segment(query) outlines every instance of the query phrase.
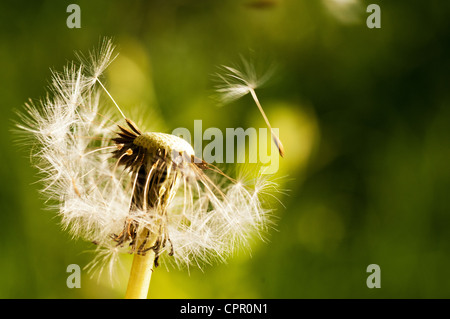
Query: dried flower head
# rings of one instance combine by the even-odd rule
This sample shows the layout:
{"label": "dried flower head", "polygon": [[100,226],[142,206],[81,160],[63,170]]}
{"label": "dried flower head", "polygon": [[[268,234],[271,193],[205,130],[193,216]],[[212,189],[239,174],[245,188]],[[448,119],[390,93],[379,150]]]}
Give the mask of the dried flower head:
{"label": "dried flower head", "polygon": [[[62,73],[54,72],[49,95],[38,103],[29,102],[18,126],[33,138],[32,158],[41,175],[44,186],[42,192],[47,198],[56,200],[63,227],[76,238],[80,237],[97,244],[99,254],[93,265],[102,264],[101,260],[114,260],[117,253],[125,252],[143,255],[150,251],[156,253],[155,265],[159,257],[166,251],[179,266],[226,259],[238,246],[246,246],[255,234],[260,236],[268,226],[268,210],[262,206],[261,194],[274,185],[257,178],[253,188],[231,178],[214,166],[196,157],[191,145],[177,136],[155,132],[145,133],[124,114],[100,80],[100,76],[113,59],[113,46],[110,40],[105,40],[98,53],[92,53],[88,56],[78,55],[79,62],[69,64]],[[122,118],[112,120],[120,115],[104,101],[104,93],[114,103]]]}

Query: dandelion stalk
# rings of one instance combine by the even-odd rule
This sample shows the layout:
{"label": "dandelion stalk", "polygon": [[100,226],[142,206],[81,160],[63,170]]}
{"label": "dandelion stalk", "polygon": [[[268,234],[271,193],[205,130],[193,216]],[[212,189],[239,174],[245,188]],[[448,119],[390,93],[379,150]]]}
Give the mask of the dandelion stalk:
{"label": "dandelion stalk", "polygon": [[[155,260],[155,253],[153,250],[149,250],[145,255],[134,254],[133,259],[131,270],[126,293],[125,295],[125,299],[146,299],[148,294],[151,278],[153,271],[153,267]],[[155,244],[156,237],[154,241],[149,243],[149,247]]]}
{"label": "dandelion stalk", "polygon": [[144,256],[136,254],[134,256],[127,289],[125,296],[125,299],[146,299],[148,294],[151,278],[153,271],[153,265],[155,257],[155,253],[151,251]]}

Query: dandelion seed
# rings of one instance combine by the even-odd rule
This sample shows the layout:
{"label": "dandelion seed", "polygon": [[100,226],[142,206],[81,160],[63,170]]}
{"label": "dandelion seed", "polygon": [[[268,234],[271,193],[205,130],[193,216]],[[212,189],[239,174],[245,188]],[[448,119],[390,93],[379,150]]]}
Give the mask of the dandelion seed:
{"label": "dandelion seed", "polygon": [[273,140],[278,149],[281,156],[284,157],[284,148],[278,136],[274,132],[256,94],[255,89],[266,82],[270,76],[270,72],[267,72],[259,78],[254,67],[251,63],[242,58],[242,71],[237,68],[226,66],[222,66],[223,74],[216,72],[216,76],[220,82],[220,84],[216,86],[216,90],[219,94],[219,100],[224,104],[229,103],[242,97],[250,93],[254,101],[262,115],[269,129],[270,129]]}
{"label": "dandelion seed", "polygon": [[[89,266],[104,268],[113,277],[112,267],[116,262],[120,253],[133,253],[134,258],[126,297],[134,298],[146,297],[153,267],[158,266],[160,257],[181,267],[226,260],[239,246],[247,247],[253,237],[260,237],[270,224],[268,217],[270,209],[264,208],[261,198],[262,188],[250,186],[229,177],[217,168],[197,158],[191,145],[184,140],[173,135],[157,132],[144,132],[131,120],[126,117],[100,78],[102,73],[114,58],[112,42],[106,39],[101,46],[99,53],[91,53],[88,57],[78,54],[79,63],[71,63],[60,73],[54,72],[49,96],[37,103],[27,103],[18,128],[33,139],[32,158],[42,177],[44,197],[58,201],[57,209],[63,227],[76,238],[82,238],[97,245],[97,256]],[[112,110],[105,107],[107,100],[112,101],[116,108]]]}

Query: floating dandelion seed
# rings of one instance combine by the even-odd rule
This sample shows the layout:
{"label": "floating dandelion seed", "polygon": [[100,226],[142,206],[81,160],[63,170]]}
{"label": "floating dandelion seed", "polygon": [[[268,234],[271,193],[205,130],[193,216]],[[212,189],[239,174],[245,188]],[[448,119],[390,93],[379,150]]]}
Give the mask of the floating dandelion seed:
{"label": "floating dandelion seed", "polygon": [[[262,206],[261,195],[274,185],[257,178],[253,188],[229,177],[217,168],[196,157],[191,145],[177,136],[155,132],[145,133],[125,115],[99,78],[114,57],[111,40],[105,40],[98,53],[94,52],[87,56],[78,55],[80,62],[69,64],[62,73],[54,72],[49,95],[37,104],[31,102],[26,105],[26,112],[20,115],[21,123],[17,126],[33,139],[32,158],[41,175],[44,186],[42,192],[47,198],[56,200],[63,228],[68,230],[76,238],[83,238],[96,244],[98,255],[92,262],[93,266],[108,267],[115,263],[118,253],[134,253],[134,258],[126,298],[146,298],[153,267],[165,251],[178,266],[206,263],[227,258],[239,246],[247,246],[253,235],[261,236],[270,224],[267,218],[270,211]],[[103,104],[104,92],[113,103],[121,116],[120,122],[113,121],[117,114]]]}
{"label": "floating dandelion seed", "polygon": [[279,154],[283,157],[285,152],[281,141],[274,132],[256,94],[255,89],[267,81],[270,76],[270,72],[266,72],[262,77],[258,77],[254,65],[242,58],[242,69],[226,66],[222,66],[224,73],[216,73],[216,76],[221,83],[216,86],[216,90],[219,94],[219,99],[223,104],[228,103],[240,98],[250,93],[271,132],[273,140],[279,151]]}

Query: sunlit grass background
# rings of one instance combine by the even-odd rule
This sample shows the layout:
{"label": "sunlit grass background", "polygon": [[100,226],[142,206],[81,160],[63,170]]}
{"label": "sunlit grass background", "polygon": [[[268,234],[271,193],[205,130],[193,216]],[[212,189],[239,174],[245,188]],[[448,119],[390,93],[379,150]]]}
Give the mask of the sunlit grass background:
{"label": "sunlit grass background", "polygon": [[[92,278],[83,270],[80,290],[66,287],[68,264],[86,265],[92,258],[93,244],[73,240],[61,230],[54,212],[44,210],[44,199],[39,196],[35,173],[29,162],[29,151],[13,142],[12,121],[27,99],[43,97],[53,68],[59,70],[74,57],[73,50],[86,52],[96,46],[103,36],[113,36],[120,55],[107,71],[106,83],[119,104],[134,117],[142,118],[150,129],[169,132],[178,127],[193,129],[194,120],[202,119],[204,128],[265,127],[262,118],[248,96],[220,109],[211,98],[214,86],[211,76],[220,65],[236,62],[240,54],[276,64],[275,76],[257,93],[274,127],[279,128],[286,152],[277,176],[289,195],[279,195],[284,207],[277,205],[277,230],[269,233],[267,243],[254,242],[251,255],[242,252],[224,264],[181,270],[161,266],[153,275],[150,298],[413,298],[450,297],[450,199],[450,92],[449,69],[450,3],[445,1],[256,0],[228,1],[76,1],[81,7],[81,29],[68,29],[66,8],[72,1],[9,1],[2,4],[0,22],[0,135],[1,154],[0,163],[0,298],[120,298],[124,295],[130,258],[123,258],[123,272],[118,272],[116,285]],[[382,29],[367,29],[365,22],[368,3],[378,3],[382,11]],[[381,266],[381,289],[368,289],[366,267],[373,263]]]}

